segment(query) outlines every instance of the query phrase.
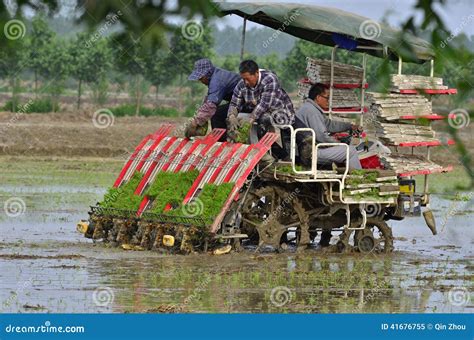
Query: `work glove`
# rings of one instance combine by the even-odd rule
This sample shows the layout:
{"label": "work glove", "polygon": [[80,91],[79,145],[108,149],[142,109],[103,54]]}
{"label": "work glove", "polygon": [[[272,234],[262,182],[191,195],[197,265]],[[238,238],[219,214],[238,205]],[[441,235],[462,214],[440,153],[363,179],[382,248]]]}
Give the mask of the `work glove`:
{"label": "work glove", "polygon": [[359,125],[355,124],[352,124],[351,128],[353,132],[357,132],[359,133],[363,132],[363,127]]}
{"label": "work glove", "polygon": [[194,119],[192,119],[186,124],[185,131],[184,133],[186,138],[189,138],[195,136],[205,136],[207,133],[208,128],[208,124],[207,122],[202,125],[198,125]]}
{"label": "work glove", "polygon": [[227,138],[229,142],[235,142],[235,139],[236,141],[238,135],[238,131],[241,125],[239,120],[236,115],[235,115],[230,114],[227,118],[226,123],[227,121]]}
{"label": "work glove", "polygon": [[193,118],[192,120],[188,121],[185,126],[185,130],[184,133],[185,137],[189,139],[191,137],[196,136],[197,130],[197,124]]}

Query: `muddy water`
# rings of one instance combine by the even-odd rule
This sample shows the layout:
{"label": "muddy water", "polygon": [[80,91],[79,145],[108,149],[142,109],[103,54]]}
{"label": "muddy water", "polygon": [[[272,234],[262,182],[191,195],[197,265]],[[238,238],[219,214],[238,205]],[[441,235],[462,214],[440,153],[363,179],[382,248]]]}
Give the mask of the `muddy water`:
{"label": "muddy water", "polygon": [[24,212],[15,217],[2,214],[0,221],[0,312],[319,312],[353,313],[358,312],[473,312],[472,286],[473,282],[473,232],[472,223],[474,204],[467,202],[456,202],[433,196],[431,205],[437,220],[439,235],[432,236],[422,218],[413,218],[398,222],[390,222],[395,236],[395,252],[390,255],[342,255],[326,254],[314,248],[301,254],[256,254],[249,252],[219,256],[206,255],[172,256],[148,252],[131,252],[96,244],[75,232],[75,223],[82,218],[87,218],[88,205],[96,202],[104,193],[103,189],[85,185],[54,185],[42,184],[19,188],[15,185],[0,186],[1,203],[12,197],[20,197],[25,203]]}

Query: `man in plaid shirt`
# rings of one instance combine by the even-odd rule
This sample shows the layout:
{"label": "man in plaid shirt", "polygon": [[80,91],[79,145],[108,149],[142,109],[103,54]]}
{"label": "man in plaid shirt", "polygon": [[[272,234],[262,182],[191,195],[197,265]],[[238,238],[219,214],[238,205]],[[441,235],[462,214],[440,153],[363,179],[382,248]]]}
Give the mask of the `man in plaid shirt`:
{"label": "man in plaid shirt", "polygon": [[273,125],[292,125],[294,122],[295,113],[293,105],[288,95],[281,86],[277,77],[274,73],[259,68],[256,62],[252,60],[246,60],[241,62],[239,69],[241,80],[235,87],[229,108],[227,122],[229,139],[235,139],[235,132],[239,125],[237,118],[238,112],[245,112],[250,113],[251,122],[255,121],[259,123],[269,119]]}
{"label": "man in plaid shirt", "polygon": [[249,112],[251,109],[251,117],[254,121],[260,119],[263,115],[267,114],[271,115],[275,124],[281,125],[285,124],[288,125],[293,123],[295,113],[293,105],[288,95],[282,88],[276,75],[269,71],[260,69],[255,61],[251,60],[246,60],[240,63],[239,68],[241,79],[234,90],[228,114],[236,115],[240,112]]}

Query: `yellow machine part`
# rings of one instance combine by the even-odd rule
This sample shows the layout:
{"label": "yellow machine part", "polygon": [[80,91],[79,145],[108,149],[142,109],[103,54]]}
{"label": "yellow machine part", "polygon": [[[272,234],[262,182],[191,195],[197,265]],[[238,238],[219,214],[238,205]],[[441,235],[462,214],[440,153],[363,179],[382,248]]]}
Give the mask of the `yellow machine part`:
{"label": "yellow machine part", "polygon": [[170,247],[174,246],[175,240],[175,238],[173,236],[169,235],[164,235],[163,238],[163,245]]}
{"label": "yellow machine part", "polygon": [[84,234],[87,232],[89,226],[89,222],[84,220],[81,220],[81,221],[77,223],[76,230],[81,233]]}

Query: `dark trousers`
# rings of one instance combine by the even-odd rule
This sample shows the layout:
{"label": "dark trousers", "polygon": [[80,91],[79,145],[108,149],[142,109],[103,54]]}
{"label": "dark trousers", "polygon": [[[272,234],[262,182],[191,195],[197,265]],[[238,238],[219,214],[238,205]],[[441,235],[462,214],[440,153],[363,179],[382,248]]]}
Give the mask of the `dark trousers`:
{"label": "dark trousers", "polygon": [[[211,118],[211,125],[212,129],[218,128],[227,129],[227,124],[226,120],[229,107],[229,103],[218,106],[215,113]],[[227,140],[227,135],[225,132],[219,140],[219,142],[223,142]]]}
{"label": "dark trousers", "polygon": [[[272,145],[271,150],[272,154],[276,159],[283,160],[288,160],[289,156],[289,152],[291,139],[291,133],[289,129],[280,129],[281,140],[283,145],[281,146],[276,142]],[[264,115],[257,120],[259,125],[258,130],[258,139],[262,138],[266,132],[275,132],[275,128],[273,126],[272,121],[269,115]]]}

